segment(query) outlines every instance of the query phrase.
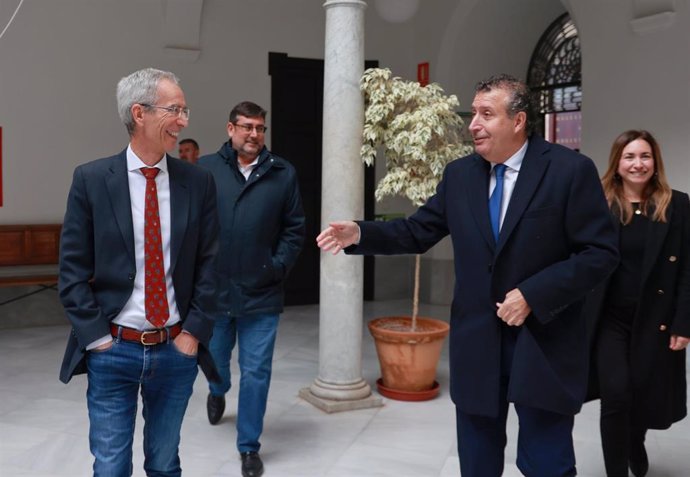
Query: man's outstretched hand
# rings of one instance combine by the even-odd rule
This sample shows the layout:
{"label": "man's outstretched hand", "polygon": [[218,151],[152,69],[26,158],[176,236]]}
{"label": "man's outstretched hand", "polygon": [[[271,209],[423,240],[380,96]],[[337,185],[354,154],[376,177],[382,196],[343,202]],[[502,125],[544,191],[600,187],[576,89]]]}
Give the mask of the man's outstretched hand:
{"label": "man's outstretched hand", "polygon": [[360,228],[354,221],[337,221],[329,223],[331,224],[319,234],[316,239],[317,245],[325,252],[331,251],[335,255],[343,249],[351,245],[359,242]]}

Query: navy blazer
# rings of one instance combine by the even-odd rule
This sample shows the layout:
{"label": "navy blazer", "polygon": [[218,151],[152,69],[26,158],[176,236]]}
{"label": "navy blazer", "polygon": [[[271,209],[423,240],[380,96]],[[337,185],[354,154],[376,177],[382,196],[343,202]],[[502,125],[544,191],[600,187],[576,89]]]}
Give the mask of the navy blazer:
{"label": "navy blazer", "polygon": [[488,207],[490,164],[476,153],[448,164],[435,195],[410,218],[386,222],[361,222],[361,244],[346,251],[352,253],[375,254],[423,253],[449,233],[452,239],[456,280],[451,311],[450,352],[451,397],[461,411],[472,414],[498,416],[502,321],[496,315],[496,302],[503,301],[506,293],[517,287],[533,310],[518,333],[508,389],[508,401],[569,415],[578,413],[585,397],[587,378],[587,347],[585,323],[579,314],[585,294],[608,276],[618,263],[617,241],[596,169],[591,160],[575,152],[532,136],[503,223],[497,245],[492,235]]}
{"label": "navy blazer", "polygon": [[[85,359],[87,345],[110,333],[110,322],[117,316],[131,295],[136,272],[133,229],[126,157],[126,150],[119,154],[82,165],[75,169],[61,235],[58,290],[61,301],[72,326],[60,374],[61,381],[68,382],[73,375],[86,372]],[[218,380],[218,375],[207,348],[213,329],[213,321],[209,312],[213,310],[216,288],[214,264],[218,246],[218,230],[215,183],[207,170],[166,155],[170,180],[171,228],[171,266],[177,306],[181,316],[183,328],[199,340],[198,362],[209,379]]]}

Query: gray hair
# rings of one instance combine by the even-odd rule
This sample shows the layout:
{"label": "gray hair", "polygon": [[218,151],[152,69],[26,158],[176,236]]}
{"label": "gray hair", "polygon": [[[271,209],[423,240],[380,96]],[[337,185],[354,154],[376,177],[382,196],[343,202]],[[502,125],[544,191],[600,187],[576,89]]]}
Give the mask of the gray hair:
{"label": "gray hair", "polygon": [[118,112],[121,120],[126,127],[127,131],[130,136],[134,133],[135,123],[132,114],[131,109],[134,104],[144,104],[155,105],[158,99],[157,95],[158,85],[161,80],[167,80],[178,86],[180,80],[173,73],[152,68],[146,68],[135,72],[123,78],[118,82],[116,95]]}

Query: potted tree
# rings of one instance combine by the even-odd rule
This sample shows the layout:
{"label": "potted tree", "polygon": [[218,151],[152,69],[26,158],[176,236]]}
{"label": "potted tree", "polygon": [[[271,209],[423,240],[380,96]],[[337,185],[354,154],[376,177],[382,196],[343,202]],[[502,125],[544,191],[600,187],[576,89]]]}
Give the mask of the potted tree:
{"label": "potted tree", "polygon": [[[472,152],[472,147],[461,140],[463,121],[454,109],[459,105],[456,95],[444,95],[443,89],[437,84],[422,86],[416,82],[393,77],[389,69],[373,68],[365,71],[360,83],[365,102],[365,114],[361,159],[369,166],[373,165],[380,148],[385,158],[387,173],[378,184],[375,193],[376,201],[390,195],[406,196],[416,207],[421,205],[434,193],[447,162]],[[412,317],[394,316],[378,318],[369,322],[368,327],[375,340],[382,376],[377,382],[381,395],[395,399],[415,401],[430,399],[438,394],[438,384],[435,380],[437,366],[443,342],[449,331],[449,324],[443,321],[418,316],[420,259],[418,254],[415,259]]]}

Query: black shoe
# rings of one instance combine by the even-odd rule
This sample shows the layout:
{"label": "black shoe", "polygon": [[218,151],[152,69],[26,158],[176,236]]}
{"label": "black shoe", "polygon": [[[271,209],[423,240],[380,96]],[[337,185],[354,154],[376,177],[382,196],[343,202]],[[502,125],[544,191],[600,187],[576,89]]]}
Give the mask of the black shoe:
{"label": "black shoe", "polygon": [[207,413],[210,424],[214,425],[218,423],[221,419],[223,415],[225,408],[225,400],[224,396],[216,396],[209,393],[207,400]]}
{"label": "black shoe", "polygon": [[648,456],[644,444],[645,433],[640,434],[631,436],[629,462],[629,466],[631,471],[635,477],[643,477],[648,473],[649,466]]}
{"label": "black shoe", "polygon": [[259,452],[251,451],[249,452],[244,452],[240,453],[241,457],[242,465],[242,477],[258,477],[262,475],[264,471],[263,463],[258,453]]}

